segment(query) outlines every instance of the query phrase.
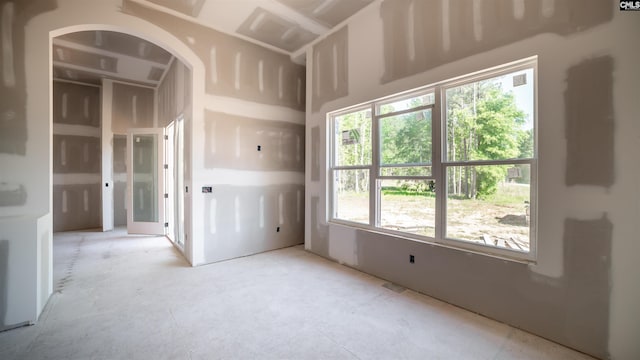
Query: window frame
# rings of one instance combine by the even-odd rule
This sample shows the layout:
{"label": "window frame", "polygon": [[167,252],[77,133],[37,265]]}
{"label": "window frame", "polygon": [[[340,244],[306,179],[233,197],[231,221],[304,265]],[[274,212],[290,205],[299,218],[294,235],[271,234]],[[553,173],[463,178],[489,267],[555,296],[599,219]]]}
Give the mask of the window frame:
{"label": "window frame", "polygon": [[[528,58],[479,71],[429,85],[409,90],[336,111],[327,114],[329,135],[327,141],[329,159],[328,166],[328,222],[391,235],[399,237],[516,261],[535,262],[537,255],[537,226],[538,164],[538,61],[537,56]],[[533,136],[533,153],[531,158],[491,160],[447,161],[446,90],[472,83],[497,77],[526,69],[533,69],[533,112],[532,116]],[[447,169],[458,166],[508,165],[528,164],[530,168],[529,217],[529,251],[527,252],[476,243],[470,241],[446,237],[447,217]],[[431,175],[401,176],[384,176],[381,172],[383,168],[396,166],[382,166],[380,119],[431,109]],[[381,194],[380,185],[383,180],[431,180],[435,181],[435,236],[433,237],[380,227],[381,207]],[[371,116],[371,164],[364,166],[335,166],[336,157],[335,119],[340,116],[369,109]],[[369,173],[369,220],[367,224],[336,218],[335,205],[337,201],[335,187],[335,170],[367,169]],[[383,105],[433,93],[434,104],[421,105],[413,108],[378,114]],[[395,165],[399,167],[430,166],[423,164]]]}
{"label": "window frame", "polygon": [[[372,107],[367,104],[358,106],[351,107],[342,111],[332,112],[329,127],[329,134],[327,138],[329,146],[329,150],[328,154],[330,167],[328,173],[330,181],[328,183],[328,193],[330,201],[329,207],[330,221],[341,223],[352,226],[372,225],[371,219],[372,209],[371,196],[369,195],[369,221],[368,224],[342,219],[335,218],[335,213],[336,209],[335,205],[337,201],[337,193],[335,187],[335,175],[336,171],[345,170],[369,170],[369,194],[371,193],[371,183],[373,167],[375,161],[373,157],[373,138],[371,146],[371,163],[368,165],[335,165],[337,160],[336,137],[336,119],[340,116],[363,111],[370,110]],[[373,137],[373,127],[371,133]]]}

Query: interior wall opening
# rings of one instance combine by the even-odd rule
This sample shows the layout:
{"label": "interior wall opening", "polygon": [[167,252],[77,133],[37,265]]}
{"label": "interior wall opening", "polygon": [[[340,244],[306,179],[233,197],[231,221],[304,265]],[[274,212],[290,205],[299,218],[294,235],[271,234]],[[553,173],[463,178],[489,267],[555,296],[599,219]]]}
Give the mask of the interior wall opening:
{"label": "interior wall opening", "polygon": [[[81,230],[109,231],[115,227],[126,227],[131,232],[167,235],[184,253],[184,207],[183,203],[184,163],[184,118],[190,116],[191,100],[191,70],[171,53],[149,41],[121,32],[105,30],[71,32],[54,37],[51,42],[53,91],[52,100],[53,214],[54,232]],[[154,153],[158,171],[154,187],[149,187],[150,161],[142,158],[148,147],[132,146],[132,142],[139,146],[145,132],[157,133],[156,142],[161,150]],[[136,203],[139,210],[149,210],[148,206],[154,204],[158,211],[153,218],[137,218],[133,215]],[[132,231],[132,222],[155,223],[153,230]],[[136,154],[140,161],[136,170],[132,171]]]}

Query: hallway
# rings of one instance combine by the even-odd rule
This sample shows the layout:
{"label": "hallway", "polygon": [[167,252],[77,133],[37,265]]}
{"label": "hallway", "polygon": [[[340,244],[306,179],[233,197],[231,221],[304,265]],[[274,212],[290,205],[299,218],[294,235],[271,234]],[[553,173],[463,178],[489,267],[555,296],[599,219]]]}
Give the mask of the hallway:
{"label": "hallway", "polygon": [[75,232],[59,233],[54,237],[54,293],[37,325],[0,333],[0,359],[11,359],[283,359],[591,359],[585,355],[527,333],[414,292],[391,286],[396,292],[384,287],[385,281],[334,263],[307,252],[298,246],[195,268],[191,267],[164,237],[127,236],[122,229],[108,233]]}

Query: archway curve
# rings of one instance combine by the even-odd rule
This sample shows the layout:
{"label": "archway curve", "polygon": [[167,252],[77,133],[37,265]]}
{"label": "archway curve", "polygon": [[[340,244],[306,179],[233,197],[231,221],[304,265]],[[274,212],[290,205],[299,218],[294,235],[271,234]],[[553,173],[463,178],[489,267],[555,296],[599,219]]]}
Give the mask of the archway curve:
{"label": "archway curve", "polygon": [[[24,263],[29,265],[32,278],[23,281],[33,297],[25,300],[25,304],[34,304],[25,310],[24,321],[36,322],[53,291],[52,245],[53,231],[52,213],[53,205],[52,186],[53,180],[52,135],[53,95],[52,38],[66,33],[85,30],[111,30],[131,34],[158,45],[176,56],[191,70],[192,80],[191,125],[185,135],[189,138],[196,138],[191,134],[204,126],[205,106],[205,67],[203,62],[190,47],[167,30],[142,19],[124,13],[121,8],[122,1],[114,0],[97,2],[82,0],[56,0],[54,8],[30,18],[24,26],[23,50],[16,61],[23,61],[24,85],[19,91],[25,99],[25,113],[24,120],[27,137],[23,156],[9,157],[11,162],[28,165],[15,178],[23,184],[29,195],[24,206],[9,213],[26,218],[32,226],[24,226],[12,222],[10,228],[18,233],[25,243],[34,248],[27,256]],[[189,244],[185,244],[185,254],[194,266],[203,262],[203,238],[189,236]],[[186,174],[193,183],[193,169],[199,158],[196,150],[200,144],[193,139],[189,148],[191,157]],[[186,220],[186,231],[192,235],[201,221],[196,219]],[[191,212],[197,200],[185,200],[185,210]]]}
{"label": "archway curve", "polygon": [[[202,114],[202,110],[198,111],[198,107],[204,108],[203,104],[199,102],[199,94],[204,94],[204,65],[198,56],[185,44],[172,35],[159,37],[159,36],[142,31],[136,31],[131,27],[119,25],[105,24],[92,24],[88,23],[68,26],[49,31],[49,38],[50,50],[53,38],[66,34],[84,31],[108,31],[117,32],[137,37],[150,42],[162,48],[170,53],[189,68],[191,76],[191,94],[192,101],[190,105],[191,111],[191,124],[190,128],[193,129],[193,124],[198,122],[197,115]],[[197,247],[193,246],[193,237],[189,237],[185,242],[184,249],[184,254],[192,264],[195,264],[194,259],[198,258]],[[52,102],[50,102],[50,125],[53,121],[53,116]],[[167,31],[157,26],[154,30],[158,33]],[[193,226],[193,222],[185,223],[185,227],[189,227]],[[49,94],[50,98],[53,96],[51,89]],[[50,72],[50,74],[51,81],[54,78]],[[49,58],[52,63],[51,52]],[[54,133],[50,133],[51,140]],[[51,215],[53,216],[53,210],[51,207]],[[54,64],[50,63],[51,68]]]}

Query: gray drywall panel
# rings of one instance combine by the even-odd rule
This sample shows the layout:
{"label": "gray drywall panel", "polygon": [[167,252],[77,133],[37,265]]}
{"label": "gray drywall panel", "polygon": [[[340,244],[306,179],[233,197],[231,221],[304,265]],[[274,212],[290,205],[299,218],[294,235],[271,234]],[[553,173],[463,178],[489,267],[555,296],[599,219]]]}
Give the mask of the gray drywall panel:
{"label": "gray drywall panel", "polygon": [[101,206],[101,188],[100,184],[83,184],[79,185],[53,185],[53,232],[95,228],[101,227],[102,223]]}
{"label": "gray drywall panel", "polygon": [[107,72],[117,73],[118,59],[114,57],[92,53],[57,45],[53,45],[52,50],[54,61],[70,64]]}
{"label": "gray drywall panel", "polygon": [[97,174],[101,173],[101,138],[85,136],[59,135],[53,134],[53,174],[67,174],[71,173],[80,174],[85,174],[92,173]]}
{"label": "gray drywall panel", "polygon": [[177,118],[181,114],[183,114],[185,110],[191,103],[191,74],[189,69],[180,61],[177,58],[171,65],[157,89],[158,103],[158,126],[165,127]]}
{"label": "gray drywall panel", "polygon": [[167,65],[173,56],[162,48],[152,43],[134,36],[120,32],[106,31],[81,31],[66,34],[58,37],[60,39],[91,47],[95,47],[116,53]]}
{"label": "gray drywall panel", "polygon": [[163,68],[153,67],[152,67],[148,74],[147,79],[153,81],[160,81],[165,71]]}
{"label": "gray drywall panel", "polygon": [[567,338],[566,344],[602,358],[608,358],[609,326],[609,304],[611,285],[611,256],[613,225],[605,213],[601,219],[593,220],[566,219],[564,225],[564,240],[566,291],[566,305],[564,334]]}
{"label": "gray drywall panel", "polygon": [[555,1],[549,6],[542,1],[526,1],[500,0],[480,2],[478,7],[463,1],[439,1],[435,2],[402,0],[385,0],[381,6],[381,17],[383,21],[385,70],[381,82],[386,83],[431,69],[437,66],[492,49],[543,33],[551,33],[566,35],[585,30],[612,20],[614,7],[609,1],[591,0],[577,0]]}
{"label": "gray drywall panel", "polygon": [[119,83],[113,83],[112,112],[112,130],[114,134],[126,134],[128,129],[133,128],[151,128],[154,124],[153,120],[154,116],[154,93],[153,89],[125,84]]}
{"label": "gray drywall panel", "polygon": [[313,87],[312,96],[312,108],[313,112],[317,112],[325,103],[348,95],[348,27],[345,25],[339,30],[333,33],[313,46],[313,58],[312,63],[313,67],[312,80]]}
{"label": "gray drywall panel", "polygon": [[214,186],[212,193],[205,197],[205,256],[206,262],[213,262],[275,249],[304,243],[304,186],[293,184],[266,186],[242,186],[222,185]]}
{"label": "gray drywall panel", "polygon": [[258,7],[253,12],[240,26],[237,31],[239,33],[274,46],[289,52],[295,51],[315,39],[317,35],[277,15],[262,8]]}
{"label": "gray drywall panel", "polygon": [[0,206],[20,206],[25,204],[27,200],[27,193],[25,188],[23,184],[4,182],[0,182]]}
{"label": "gray drywall panel", "polygon": [[[565,223],[564,246],[564,275],[559,278],[549,278],[532,272],[527,264],[505,260],[455,249],[412,241],[377,233],[354,229],[358,264],[350,264],[355,268],[489,317],[546,337],[568,346],[584,350],[595,356],[607,358],[611,254],[612,224],[606,217],[596,220],[581,220],[567,219]],[[327,257],[329,242],[320,231],[316,198],[312,197],[312,243],[311,251]],[[409,255],[414,255],[415,263],[409,263]],[[349,241],[346,239],[333,239],[337,241]],[[329,226],[343,228],[339,224]]]}
{"label": "gray drywall panel", "polygon": [[311,196],[311,246],[311,251],[321,256],[329,257],[329,242],[328,236],[329,228],[326,223],[326,217],[320,208],[321,203],[319,196]]}
{"label": "gray drywall panel", "polygon": [[615,181],[614,156],[614,129],[615,131],[613,108],[613,60],[610,55],[586,60],[570,68],[567,73],[567,88],[565,92],[567,152],[566,175],[566,185],[592,185],[610,188]]}
{"label": "gray drywall panel", "polygon": [[[38,265],[37,260],[40,225],[40,218],[32,216],[21,216],[17,217],[0,218],[0,261],[6,261],[5,265],[0,264],[0,269],[7,269],[0,276],[3,282],[0,294],[4,299],[5,309],[0,308],[2,321],[0,325],[0,331],[35,323],[38,317]],[[4,301],[0,297],[0,302]]]}
{"label": "gray drywall panel", "polygon": [[304,172],[305,126],[286,122],[262,120],[215,112],[207,111],[205,115],[205,168],[223,168],[243,170],[286,171]]}
{"label": "gray drywall panel", "polygon": [[34,17],[42,13],[53,10],[57,7],[55,0],[31,0],[9,1],[0,1],[0,39],[2,43],[2,51],[0,55],[0,101],[0,153],[10,154],[25,155],[28,135],[26,116],[26,101],[27,95],[26,91],[25,54],[25,36],[24,29],[26,24]]}
{"label": "gray drywall panel", "polygon": [[167,7],[174,10],[182,13],[189,16],[198,17],[199,14],[206,0],[149,0],[150,2]]}
{"label": "gray drywall panel", "polygon": [[92,86],[85,86],[77,84],[57,81],[53,82],[53,122],[56,123],[76,125],[82,125],[96,127],[100,127],[101,123],[100,116],[100,88]]}
{"label": "gray drywall panel", "polygon": [[331,28],[339,24],[372,2],[374,0],[360,0],[338,1],[314,0],[276,0],[282,3],[301,13],[310,18]]}
{"label": "gray drywall panel", "polygon": [[[75,68],[68,67],[61,63],[57,63],[53,69],[53,79],[67,80],[101,86],[103,77],[91,72],[79,70]],[[109,79],[149,87],[155,87],[158,83],[151,81],[147,82],[134,80],[119,76],[115,74],[108,76]]]}
{"label": "gray drywall panel", "polygon": [[176,59],[167,70],[162,81],[157,88],[157,108],[158,126],[166,127],[170,122],[174,120],[177,113],[176,89],[177,81],[177,70],[178,62]]}
{"label": "gray drywall panel", "polygon": [[[53,212],[54,231],[61,231],[92,228],[102,226],[101,210],[102,206],[100,188],[101,183],[100,179],[102,158],[101,149],[101,139],[95,136],[67,135],[54,133],[52,139],[52,150],[53,190],[54,205]],[[101,127],[101,119],[100,88],[63,82],[54,81],[53,90],[53,122],[57,124],[64,124],[70,129],[75,128],[79,134],[90,133],[86,127]],[[94,178],[85,176],[84,181],[79,175],[95,174]]]}
{"label": "gray drywall panel", "polygon": [[127,172],[126,167],[126,135],[114,135],[113,140],[113,171],[114,175],[126,175]]}
{"label": "gray drywall panel", "polygon": [[230,97],[271,105],[285,106],[303,112],[305,105],[305,68],[293,62],[290,57],[220,32],[141,5],[131,0],[123,0],[123,12],[149,21],[171,32],[191,48],[206,66],[206,93],[214,95]]}

